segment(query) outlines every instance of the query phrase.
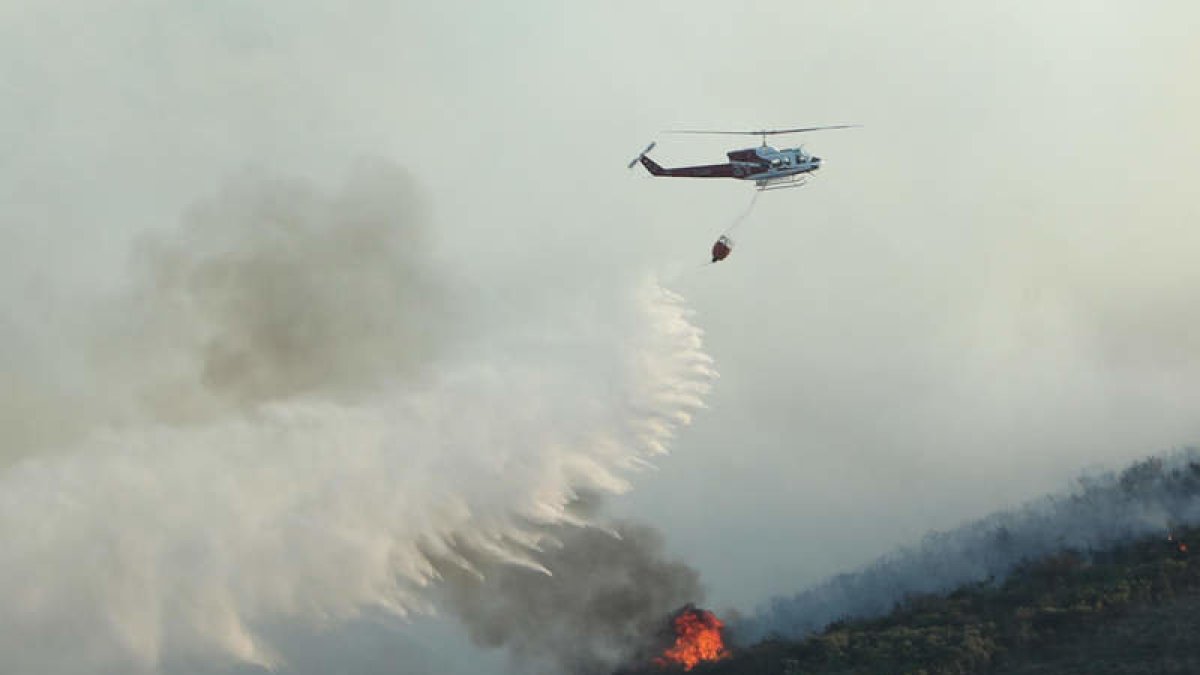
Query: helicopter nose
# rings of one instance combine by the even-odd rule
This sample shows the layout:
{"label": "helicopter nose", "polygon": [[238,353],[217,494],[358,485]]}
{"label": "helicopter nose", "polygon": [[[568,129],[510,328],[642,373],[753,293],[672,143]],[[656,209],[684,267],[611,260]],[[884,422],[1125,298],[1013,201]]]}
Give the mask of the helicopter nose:
{"label": "helicopter nose", "polygon": [[822,163],[822,159],[819,157],[815,157],[815,155],[812,159],[812,160],[814,164],[815,168],[820,168],[820,167]]}

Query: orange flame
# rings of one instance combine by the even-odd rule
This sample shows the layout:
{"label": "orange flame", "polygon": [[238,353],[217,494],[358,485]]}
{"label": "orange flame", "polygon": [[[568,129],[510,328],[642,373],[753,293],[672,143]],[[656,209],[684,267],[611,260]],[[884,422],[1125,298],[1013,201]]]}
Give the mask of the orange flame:
{"label": "orange flame", "polygon": [[655,659],[655,664],[661,667],[665,667],[673,665],[682,666],[685,671],[689,671],[701,662],[718,660],[726,658],[732,655],[725,646],[722,634],[724,624],[711,612],[695,608],[688,605],[676,616],[673,622],[676,636],[674,645],[666,650],[661,657]]}

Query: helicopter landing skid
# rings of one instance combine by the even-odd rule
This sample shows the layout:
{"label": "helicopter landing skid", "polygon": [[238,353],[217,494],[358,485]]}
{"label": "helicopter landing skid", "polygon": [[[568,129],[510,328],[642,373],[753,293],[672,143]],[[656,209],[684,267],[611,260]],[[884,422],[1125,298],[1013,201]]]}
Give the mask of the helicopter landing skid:
{"label": "helicopter landing skid", "polygon": [[756,184],[758,191],[767,191],[800,187],[804,185],[808,182],[808,177],[803,175],[798,175],[789,177],[775,179],[757,180]]}

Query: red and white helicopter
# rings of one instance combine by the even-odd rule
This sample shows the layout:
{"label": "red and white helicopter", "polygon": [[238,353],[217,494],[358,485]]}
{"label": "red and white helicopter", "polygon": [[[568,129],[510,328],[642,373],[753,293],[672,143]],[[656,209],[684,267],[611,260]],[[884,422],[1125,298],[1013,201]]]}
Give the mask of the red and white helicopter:
{"label": "red and white helicopter", "polygon": [[662,167],[646,155],[657,145],[653,141],[628,165],[630,169],[639,162],[654,176],[702,178],[729,178],[754,181],[759,190],[767,190],[797,187],[807,182],[807,175],[820,168],[822,159],[806,152],[802,147],[779,149],[768,146],[765,139],[770,135],[801,133],[822,130],[850,128],[860,125],[832,125],[804,128],[750,131],[718,131],[696,130],[672,131],[666,133],[737,135],[757,135],[762,137],[762,146],[731,151],[727,153],[728,162],[721,164],[668,168]]}

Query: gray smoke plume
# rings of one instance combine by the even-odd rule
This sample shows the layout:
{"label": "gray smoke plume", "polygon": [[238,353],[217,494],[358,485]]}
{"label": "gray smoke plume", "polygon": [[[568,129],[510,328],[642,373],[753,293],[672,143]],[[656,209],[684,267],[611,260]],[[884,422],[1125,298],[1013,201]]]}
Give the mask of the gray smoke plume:
{"label": "gray smoke plume", "polygon": [[1167,457],[1139,461],[1118,474],[1106,473],[1081,477],[1071,492],[1046,497],[1015,510],[1001,512],[950,531],[929,534],[917,547],[902,549],[878,560],[858,572],[840,575],[793,596],[777,598],[755,616],[739,621],[734,631],[739,641],[748,642],[771,635],[799,638],[841,618],[879,616],[909,595],[944,591],[968,583],[1002,578],[1021,563],[1066,549],[1082,552],[1105,549],[1126,541],[1153,533],[1166,534],[1173,525],[1200,523],[1200,451],[1186,450]]}
{"label": "gray smoke plume", "polygon": [[192,208],[172,236],[145,240],[133,260],[138,282],[122,309],[95,354],[103,382],[137,380],[139,405],[158,419],[175,422],[295,396],[316,394],[346,400],[413,371],[433,358],[435,346],[450,333],[450,305],[445,280],[437,277],[428,263],[427,209],[407,171],[383,161],[363,161],[352,171],[338,193],[328,196],[302,180],[248,174],[228,183],[221,193]]}
{"label": "gray smoke plume", "polygon": [[389,162],[364,160],[355,165],[338,189],[329,191],[303,180],[247,171],[187,211],[178,226],[142,236],[129,259],[127,280],[116,296],[90,301],[46,294],[12,298],[0,312],[0,367],[7,385],[0,388],[0,462],[59,451],[101,428],[139,424],[197,423],[254,411],[269,402],[300,397],[348,402],[367,396],[394,379],[418,375],[458,333],[453,281],[430,264],[427,206],[409,172]]}
{"label": "gray smoke plume", "polygon": [[473,640],[480,645],[506,648],[523,671],[593,675],[613,672],[617,667],[637,661],[646,661],[662,649],[662,635],[672,614],[686,603],[703,600],[698,571],[665,556],[662,537],[657,531],[643,525],[621,521],[608,530],[563,526],[555,527],[545,551],[537,558],[546,571],[485,562],[471,568],[448,568],[444,597],[446,607],[467,627]]}
{"label": "gray smoke plume", "polygon": [[[464,294],[453,275],[433,263],[423,203],[408,173],[385,162],[365,162],[333,191],[298,180],[247,174],[187,213],[180,227],[149,236],[134,254],[135,279],[123,296],[96,307],[77,301],[58,341],[36,353],[38,340],[4,340],[23,351],[0,359],[21,392],[10,399],[44,411],[18,430],[0,426],[0,456],[14,458],[0,472],[0,672],[107,673],[160,672],[165,664],[237,663],[277,670],[288,662],[264,627],[333,625],[371,613],[393,617],[427,611],[447,563],[470,551],[478,568],[501,575],[509,566],[542,569],[538,551],[557,524],[586,525],[588,517],[571,509],[579,494],[611,494],[630,489],[629,476],[668,444],[702,402],[715,374],[681,298],[647,278],[560,280],[540,296],[502,307],[502,322],[479,310],[498,303]],[[4,318],[18,328],[37,322],[36,308]],[[26,387],[68,373],[71,386]]]}

